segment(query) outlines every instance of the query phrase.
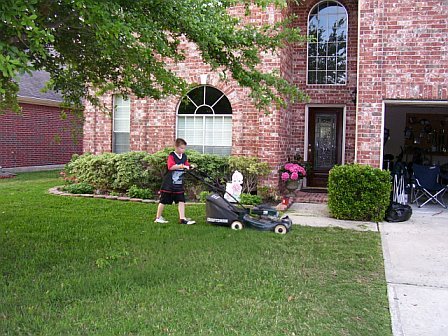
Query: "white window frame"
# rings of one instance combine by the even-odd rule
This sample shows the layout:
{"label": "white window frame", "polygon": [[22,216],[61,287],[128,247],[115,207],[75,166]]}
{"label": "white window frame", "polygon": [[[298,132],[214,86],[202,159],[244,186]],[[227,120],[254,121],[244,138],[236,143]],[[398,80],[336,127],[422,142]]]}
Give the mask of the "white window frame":
{"label": "white window frame", "polygon": [[[124,151],[129,153],[130,149],[130,113],[131,115],[130,107],[130,103],[131,103],[129,98],[125,100],[122,95],[116,94],[117,95],[113,95],[113,106],[112,127],[112,151],[113,153],[117,153],[117,151],[115,141],[115,136],[117,133],[124,134],[128,134],[129,140],[129,147],[127,151]],[[117,105],[117,97],[121,97],[122,101],[128,102],[128,104],[124,105],[120,105],[120,107],[128,107],[129,109],[129,118],[116,118],[116,110],[119,105]],[[117,121],[124,121],[128,123],[127,125],[126,125],[129,131],[127,132],[119,132],[115,131],[115,122]],[[120,153],[124,153],[125,152],[120,152]]]}
{"label": "white window frame", "polygon": [[[307,21],[307,37],[309,37],[310,16],[316,8],[321,4],[327,2],[332,2],[337,4],[345,10],[346,20],[346,58],[345,79],[346,77],[345,83],[309,83],[309,77],[308,79],[309,69],[309,41],[307,42],[306,67],[306,85],[314,86],[317,85],[343,86],[345,86],[348,84],[348,58],[349,54],[348,49],[349,51],[348,44],[349,38],[348,34],[349,30],[349,17],[347,9],[343,4],[338,1],[332,0],[323,0],[315,4],[311,9],[308,14]],[[328,71],[327,66],[327,62],[326,61],[326,68],[325,73],[329,72]],[[319,59],[319,55],[317,55],[316,59],[317,63]],[[336,80],[337,78],[337,68],[336,71]],[[320,56],[328,58],[328,54],[327,56]],[[336,57],[336,65],[337,63],[337,55]],[[317,69],[316,74],[317,76]]]}
{"label": "white window frame", "polygon": [[[186,139],[189,145],[196,147],[202,146],[202,153],[206,153],[206,147],[229,148],[231,153],[232,146],[233,122],[232,113],[226,114],[216,113],[214,106],[224,97],[228,99],[224,93],[220,90],[212,86],[208,85],[203,85],[196,87],[189,92],[186,97],[196,108],[194,114],[179,114],[179,110],[182,100],[180,100],[177,106],[176,113],[176,136],[179,137],[179,117],[187,119],[189,118],[193,119],[195,123],[198,118],[202,119],[202,137],[201,144],[191,143],[191,140]],[[223,146],[211,144],[207,144],[207,132],[206,123],[207,119],[212,119],[213,127],[214,130],[215,119],[222,119],[222,123],[226,119],[231,121],[230,136],[230,142],[229,146]],[[207,87],[210,87],[221,92],[221,96],[211,105],[206,104],[206,95]],[[194,102],[188,95],[193,91],[202,87],[204,88],[203,103],[199,105]],[[213,114],[201,114],[197,113],[198,109],[205,106],[209,107],[213,112]],[[187,128],[182,129],[186,132]],[[222,132],[223,135],[228,132]],[[195,130],[193,127],[193,133]],[[184,97],[181,99],[185,99]]]}

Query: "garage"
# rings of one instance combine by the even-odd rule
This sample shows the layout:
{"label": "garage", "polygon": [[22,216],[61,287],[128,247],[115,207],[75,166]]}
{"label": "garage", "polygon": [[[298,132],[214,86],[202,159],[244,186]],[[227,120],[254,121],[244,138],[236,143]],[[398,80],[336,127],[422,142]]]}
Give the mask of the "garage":
{"label": "garage", "polygon": [[[410,202],[415,199],[414,194],[411,195],[410,178],[415,168],[423,166],[428,172],[423,174],[428,177],[430,172],[429,168],[435,166],[434,171],[439,170],[438,181],[443,184],[447,184],[448,180],[440,177],[444,174],[448,174],[448,102],[430,102],[395,102],[385,103],[384,129],[383,146],[383,169],[394,171],[399,167],[403,167],[407,170],[406,183],[407,187],[406,192]],[[433,204],[441,209],[439,204],[432,199],[427,205]],[[429,198],[426,195],[420,199],[418,203],[421,204]],[[448,205],[447,199],[448,192],[443,198]],[[439,196],[441,196],[446,192],[442,191]]]}

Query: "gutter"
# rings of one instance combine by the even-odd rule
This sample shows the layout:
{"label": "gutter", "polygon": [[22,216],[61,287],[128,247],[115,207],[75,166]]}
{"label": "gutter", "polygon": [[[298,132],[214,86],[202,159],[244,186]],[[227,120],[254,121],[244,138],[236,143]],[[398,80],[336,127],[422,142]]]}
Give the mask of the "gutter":
{"label": "gutter", "polygon": [[50,99],[46,99],[31,97],[22,96],[18,96],[18,102],[21,103],[33,104],[37,105],[48,106],[60,107],[62,103],[62,101],[54,100]]}

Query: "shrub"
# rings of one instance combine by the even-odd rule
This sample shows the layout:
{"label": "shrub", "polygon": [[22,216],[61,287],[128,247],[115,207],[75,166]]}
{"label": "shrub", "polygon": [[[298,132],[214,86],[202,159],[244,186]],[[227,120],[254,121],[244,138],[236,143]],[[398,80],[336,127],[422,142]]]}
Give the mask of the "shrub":
{"label": "shrub", "polygon": [[167,171],[167,158],[170,152],[171,152],[175,149],[173,148],[166,148],[162,150],[161,150],[150,155],[148,159],[149,165],[152,172],[159,182],[159,185],[161,182],[163,177]]}
{"label": "shrub", "polygon": [[247,205],[257,205],[262,203],[262,200],[260,196],[246,193],[242,193],[240,197],[240,203]]}
{"label": "shrub", "polygon": [[147,188],[155,192],[159,187],[162,179],[154,172],[152,155],[142,152],[129,152],[124,154],[107,153],[99,155],[93,155],[89,153],[81,155],[73,155],[71,161],[67,163],[61,175],[66,182],[84,182],[90,184],[103,191],[110,191],[114,190],[123,193],[132,186],[135,185],[141,188]]}
{"label": "shrub", "polygon": [[72,194],[93,194],[94,192],[94,188],[93,186],[83,182],[79,183],[76,183],[67,185],[62,188],[62,190]]}
{"label": "shrub", "polygon": [[202,191],[201,193],[200,191],[199,198],[200,202],[204,203],[206,202],[206,198],[212,193],[208,191]]}
{"label": "shrub", "polygon": [[145,152],[130,152],[116,155],[116,176],[113,182],[113,189],[122,191],[127,190],[133,186],[136,186],[142,188],[148,188],[151,184],[151,175],[148,171],[150,164],[149,154]]}
{"label": "shrub", "polygon": [[64,171],[61,171],[59,174],[61,179],[63,179],[65,184],[72,184],[77,182],[76,177],[73,175],[66,175],[68,174]]}
{"label": "shrub", "polygon": [[243,156],[239,157],[229,157],[229,167],[231,174],[235,169],[242,173],[244,177],[243,186],[243,192],[250,193],[256,190],[258,182],[261,177],[265,177],[272,172],[268,164],[264,162],[259,162],[259,159],[255,157],[246,157]]}
{"label": "shrub", "polygon": [[390,172],[364,165],[352,164],[351,165],[335,166],[330,172],[328,186],[328,205],[332,216],[338,219],[360,220],[367,221],[382,221],[390,201],[391,183]]}
{"label": "shrub", "polygon": [[261,197],[262,201],[265,202],[269,203],[279,201],[279,194],[278,196],[277,191],[275,188],[267,186],[261,186],[257,188],[257,195]]}
{"label": "shrub", "polygon": [[[155,195],[159,189],[167,169],[166,163],[167,157],[174,148],[167,148],[152,154],[144,152],[130,152],[121,154],[109,153],[94,155],[88,153],[81,155],[73,155],[71,161],[66,165],[62,176],[67,183],[83,182],[89,184],[102,191],[123,193],[129,190],[132,186],[142,189],[147,189],[151,195]],[[229,171],[230,162],[233,170],[239,170],[244,176],[243,191],[252,192],[257,188],[258,180],[271,172],[267,163],[260,163],[256,157],[226,157],[208,154],[202,154],[193,150],[187,150],[186,154],[190,163],[196,165],[206,181],[213,185],[223,185],[230,180]],[[186,174],[185,183],[186,196],[191,199],[198,199],[201,192],[207,190],[207,186]]]}
{"label": "shrub", "polygon": [[[79,159],[80,155],[78,154],[73,154],[69,162],[64,166],[64,170],[60,172],[60,175],[63,180],[68,184],[76,183],[76,176],[75,172],[77,164],[77,160]],[[90,155],[90,153],[87,153],[83,155]]]}
{"label": "shrub", "polygon": [[127,193],[128,196],[132,198],[150,199],[153,198],[154,194],[148,189],[139,188],[138,186],[134,185],[130,187]]}
{"label": "shrub", "polygon": [[187,154],[189,162],[195,165],[205,177],[206,181],[213,185],[216,183],[221,184],[228,178],[229,168],[229,158],[217,155],[209,154],[202,154],[196,151],[187,151]]}
{"label": "shrub", "polygon": [[75,176],[77,181],[86,183],[92,185],[97,189],[102,190],[112,190],[114,182],[116,178],[116,166],[117,154],[111,153],[107,153],[99,155],[94,155],[87,153],[80,156],[73,156],[71,161],[66,166],[65,170],[68,176]]}

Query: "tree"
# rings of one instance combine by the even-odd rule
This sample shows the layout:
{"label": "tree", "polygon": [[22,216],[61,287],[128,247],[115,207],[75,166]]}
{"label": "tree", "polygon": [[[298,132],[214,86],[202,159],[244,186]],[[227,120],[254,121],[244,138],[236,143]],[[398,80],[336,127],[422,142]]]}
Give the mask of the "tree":
{"label": "tree", "polygon": [[243,4],[248,16],[255,5],[264,8],[270,5],[284,8],[289,0],[73,0],[2,0],[0,4],[0,112],[10,109],[19,110],[17,99],[18,85],[14,80],[19,74],[36,70],[45,70],[51,74],[47,88],[62,92],[65,103],[82,111],[82,100],[86,99],[95,105],[99,104],[99,96],[111,90],[127,95],[134,94],[139,98],[148,97],[159,99],[168,95],[188,92],[189,85],[166,67],[166,60],[177,62],[187,57],[179,46],[183,38],[196,44],[204,61],[224,75],[229,74],[242,86],[250,88],[256,105],[262,107],[271,103],[284,104],[286,98],[304,98],[299,90],[275,73],[263,73],[256,69],[260,63],[260,52],[273,52],[285,45],[285,41],[294,42],[303,40],[297,28],[291,28],[291,18],[271,25],[242,25],[240,19],[229,14],[229,7]]}

